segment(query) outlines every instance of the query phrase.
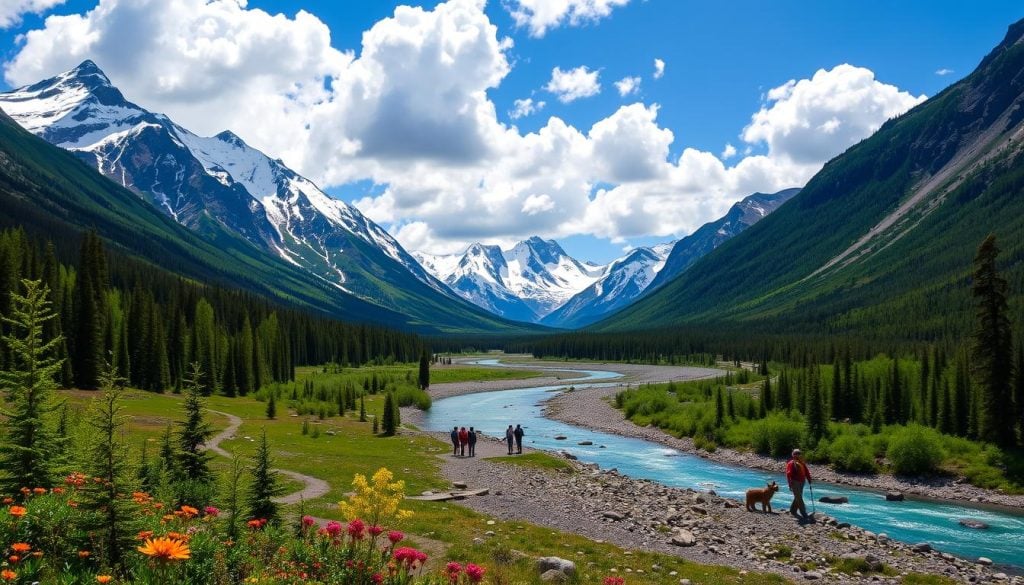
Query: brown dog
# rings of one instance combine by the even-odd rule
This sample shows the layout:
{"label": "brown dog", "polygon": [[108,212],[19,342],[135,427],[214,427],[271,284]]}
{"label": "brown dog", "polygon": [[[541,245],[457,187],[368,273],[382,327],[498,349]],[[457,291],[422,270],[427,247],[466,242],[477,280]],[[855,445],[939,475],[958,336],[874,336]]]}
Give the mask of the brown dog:
{"label": "brown dog", "polygon": [[761,502],[761,512],[772,512],[770,501],[773,496],[779,489],[775,481],[766,484],[766,488],[756,489],[751,489],[746,492],[746,509],[751,512],[756,511],[756,503]]}

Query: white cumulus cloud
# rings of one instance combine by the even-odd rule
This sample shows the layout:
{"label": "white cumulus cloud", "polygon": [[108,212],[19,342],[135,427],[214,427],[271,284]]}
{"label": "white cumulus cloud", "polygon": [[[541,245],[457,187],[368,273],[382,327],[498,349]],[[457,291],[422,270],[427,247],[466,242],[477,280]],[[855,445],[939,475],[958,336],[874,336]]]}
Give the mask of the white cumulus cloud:
{"label": "white cumulus cloud", "polygon": [[51,9],[56,6],[63,4],[66,0],[0,0],[0,29],[4,29],[21,24],[23,15],[28,14],[41,14]]}
{"label": "white cumulus cloud", "polygon": [[509,113],[510,118],[517,119],[532,115],[541,111],[546,106],[546,102],[542,101],[536,101],[532,98],[514,99],[513,108]]}
{"label": "white cumulus cloud", "polygon": [[569,103],[576,100],[600,94],[599,71],[591,71],[585,65],[573,69],[563,70],[559,67],[553,68],[550,80],[544,89],[553,94],[563,103]]}
{"label": "white cumulus cloud", "polygon": [[642,79],[637,76],[627,76],[614,83],[620,95],[624,97],[638,92]]}
{"label": "white cumulus cloud", "polygon": [[936,69],[935,74],[939,76],[945,76],[954,73],[954,70],[947,68],[941,68],[937,70]]}
{"label": "white cumulus cloud", "polygon": [[517,26],[527,27],[533,37],[542,37],[551,29],[564,25],[576,26],[589,22],[594,22],[610,15],[614,8],[628,4],[630,0],[509,0],[506,5]]}
{"label": "white cumulus cloud", "polygon": [[664,75],[666,65],[665,61],[659,58],[654,58],[654,68],[653,79],[661,79]]}
{"label": "white cumulus cloud", "polygon": [[[449,0],[429,9],[402,6],[364,32],[361,45],[349,51],[333,48],[329,28],[312,14],[279,15],[248,7],[243,0],[100,0],[94,9],[81,14],[49,17],[42,28],[28,32],[4,70],[8,83],[21,86],[69,69],[88,57],[96,61],[131,100],[206,135],[230,128],[252,144],[327,187],[367,180],[384,188],[355,202],[368,216],[386,225],[406,247],[440,253],[457,251],[472,242],[506,243],[535,234],[550,238],[586,233],[620,242],[639,236],[678,237],[723,214],[736,200],[755,191],[768,192],[803,184],[829,159],[922,99],[876,80],[870,70],[843,65],[776,87],[742,133],[743,143],[720,155],[687,147],[686,138],[658,124],[659,109],[678,106],[637,103],[623,105],[587,128],[578,128],[555,116],[531,133],[499,121],[498,108],[488,95],[509,75],[511,42],[501,37],[484,10],[484,0]],[[567,102],[599,92],[599,72],[583,67],[554,73],[547,89]],[[530,96],[513,104],[511,114],[539,111],[543,104]]]}

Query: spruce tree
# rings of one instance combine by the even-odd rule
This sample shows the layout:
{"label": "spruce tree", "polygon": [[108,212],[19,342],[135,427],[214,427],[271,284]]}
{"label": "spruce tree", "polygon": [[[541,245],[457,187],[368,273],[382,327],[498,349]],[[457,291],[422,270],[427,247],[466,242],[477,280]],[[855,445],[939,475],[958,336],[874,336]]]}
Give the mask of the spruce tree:
{"label": "spruce tree", "polygon": [[1020,442],[1022,447],[1024,447],[1024,339],[1018,341],[1018,348],[1016,358],[1013,397],[1017,422],[1020,428]]}
{"label": "spruce tree", "polygon": [[277,523],[279,519],[278,514],[278,505],[274,502],[274,498],[282,494],[284,489],[280,482],[279,474],[272,467],[272,462],[266,435],[267,430],[263,429],[251,472],[252,478],[250,485],[248,499],[249,514],[251,519],[264,519],[271,523]]}
{"label": "spruce tree", "polygon": [[764,406],[763,408],[765,412],[770,412],[775,408],[774,399],[771,383],[771,378],[770,373],[766,375],[763,383],[761,400],[762,400]]}
{"label": "spruce tree", "polygon": [[101,239],[94,232],[90,232],[84,237],[80,252],[80,258],[75,289],[75,298],[76,322],[74,342],[75,351],[73,368],[76,384],[81,388],[92,389],[97,387],[102,366],[105,360],[104,344],[105,320],[106,313],[105,298],[107,279],[106,261]]}
{"label": "spruce tree", "polygon": [[972,293],[977,302],[976,321],[972,359],[973,373],[978,383],[978,434],[981,439],[1006,447],[1016,445],[1015,431],[1016,423],[1012,404],[1013,344],[1007,299],[1008,285],[997,269],[996,262],[999,251],[994,235],[989,235],[978,249],[974,262]]}
{"label": "spruce tree", "polygon": [[398,422],[395,417],[395,399],[392,392],[387,392],[385,399],[382,420],[383,434],[386,436],[394,436],[397,430]]}
{"label": "spruce tree", "polygon": [[807,412],[806,416],[807,432],[809,442],[812,447],[817,445],[826,432],[826,417],[822,397],[820,375],[816,367],[810,372],[810,377],[807,398]]}
{"label": "spruce tree", "polygon": [[176,470],[180,478],[201,485],[209,485],[213,479],[212,473],[209,467],[210,455],[202,448],[213,433],[209,423],[205,421],[203,413],[203,388],[201,384],[203,373],[198,363],[193,362],[184,382],[186,395],[184,404],[185,420],[179,423],[177,460]]}
{"label": "spruce tree", "polygon": [[421,390],[426,390],[430,385],[430,357],[427,351],[425,349],[421,354],[419,363],[418,378],[418,385]]}
{"label": "spruce tree", "polygon": [[725,413],[724,402],[721,388],[717,387],[715,390],[715,428],[720,428],[724,425]]}
{"label": "spruce tree", "polygon": [[225,486],[223,500],[226,517],[226,533],[229,539],[237,540],[239,534],[240,522],[243,518],[241,485],[244,472],[244,466],[240,457],[236,454],[232,459],[231,465],[225,478]]}
{"label": "spruce tree", "polygon": [[101,566],[121,567],[126,552],[132,549],[137,531],[134,506],[125,497],[134,487],[130,479],[128,451],[123,439],[127,418],[123,413],[122,390],[123,379],[118,376],[112,364],[107,363],[100,377],[101,396],[94,400],[87,423],[92,430],[88,435],[90,442],[83,468],[87,474],[97,480],[86,484],[83,489],[82,508],[91,512],[86,526],[99,546],[95,547]]}
{"label": "spruce tree", "polygon": [[0,389],[6,390],[8,406],[2,413],[5,417],[3,439],[0,443],[0,484],[4,489],[0,491],[12,493],[23,487],[51,487],[54,477],[54,463],[61,450],[61,440],[57,437],[50,420],[56,407],[54,401],[55,379],[62,369],[62,359],[55,357],[63,341],[61,337],[46,340],[43,335],[45,325],[56,317],[50,306],[48,288],[39,281],[21,280],[25,295],[14,293],[10,296],[10,315],[1,317],[8,329],[3,336],[3,346],[9,353],[10,364],[0,375]]}
{"label": "spruce tree", "polygon": [[267,402],[266,411],[266,417],[271,420],[276,419],[276,402],[275,393],[271,391]]}
{"label": "spruce tree", "polygon": [[367,418],[365,404],[365,397],[361,396],[360,401],[359,422],[367,422]]}

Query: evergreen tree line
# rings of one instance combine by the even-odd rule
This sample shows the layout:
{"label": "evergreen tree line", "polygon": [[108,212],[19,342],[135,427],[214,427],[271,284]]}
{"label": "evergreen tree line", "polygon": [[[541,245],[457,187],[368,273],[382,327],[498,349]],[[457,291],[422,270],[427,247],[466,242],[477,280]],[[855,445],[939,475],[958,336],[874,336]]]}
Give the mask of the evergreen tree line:
{"label": "evergreen tree line", "polygon": [[[109,360],[116,374],[131,386],[154,391],[181,390],[190,362],[200,364],[204,393],[246,394],[268,383],[293,380],[295,366],[332,362],[355,366],[376,361],[415,361],[425,351],[421,340],[410,334],[367,325],[350,324],[278,306],[249,293],[197,284],[138,260],[105,250],[101,238],[89,232],[83,236],[77,257],[60,259],[52,242],[40,243],[29,238],[22,229],[0,231],[0,315],[10,315],[13,295],[25,293],[21,280],[40,281],[48,289],[48,299],[56,316],[44,324],[44,340],[63,338],[56,350],[62,366],[57,378],[61,387],[98,388],[104,363]],[[12,355],[9,348],[0,348],[0,370],[11,366]],[[10,325],[0,325],[0,334],[6,333]]]}

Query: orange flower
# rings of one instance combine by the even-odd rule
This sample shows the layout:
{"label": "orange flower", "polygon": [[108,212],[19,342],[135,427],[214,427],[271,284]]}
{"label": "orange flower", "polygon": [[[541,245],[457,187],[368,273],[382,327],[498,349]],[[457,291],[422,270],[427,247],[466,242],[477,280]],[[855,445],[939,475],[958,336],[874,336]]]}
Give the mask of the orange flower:
{"label": "orange flower", "polygon": [[16,564],[19,560],[20,562],[20,557],[17,555],[9,555],[11,556],[7,559],[13,564]]}
{"label": "orange flower", "polygon": [[138,540],[145,540],[151,538],[153,535],[153,531],[149,530],[144,530],[139,532],[137,536]]}
{"label": "orange flower", "polygon": [[61,487],[55,487],[50,491],[55,494],[63,494],[65,490]]}
{"label": "orange flower", "polygon": [[30,495],[31,491],[28,487],[21,487],[19,491],[24,495]]}
{"label": "orange flower", "polygon": [[32,547],[27,543],[18,542],[20,543],[15,543],[11,545],[11,549],[16,553],[22,554],[30,551]]}
{"label": "orange flower", "polygon": [[47,489],[42,487],[37,487],[32,490],[35,495],[43,495],[47,493]]}
{"label": "orange flower", "polygon": [[4,498],[3,498],[2,502],[4,505],[8,505],[13,504],[14,500],[14,499],[10,497],[6,497]]}
{"label": "orange flower", "polygon": [[113,579],[113,577],[109,575],[97,575],[96,577],[96,581],[101,584],[103,584],[110,583]]}
{"label": "orange flower", "polygon": [[155,539],[147,539],[143,546],[138,547],[139,552],[156,559],[164,561],[184,560],[190,558],[190,550],[187,544],[180,540],[165,538],[157,538]]}
{"label": "orange flower", "polygon": [[183,505],[178,511],[174,512],[174,515],[188,519],[197,516],[199,513],[198,509],[187,505]]}
{"label": "orange flower", "polygon": [[87,550],[80,550],[78,553],[79,558],[88,558],[91,554],[91,552]]}
{"label": "orange flower", "polygon": [[16,518],[21,518],[27,513],[27,509],[23,507],[19,506],[11,506],[8,510],[10,515]]}
{"label": "orange flower", "polygon": [[30,554],[35,558],[40,558],[42,557],[44,553],[41,551],[35,551]]}
{"label": "orange flower", "polygon": [[12,581],[17,578],[17,573],[8,569],[3,569],[5,570],[0,571],[0,579],[3,579],[5,581]]}

